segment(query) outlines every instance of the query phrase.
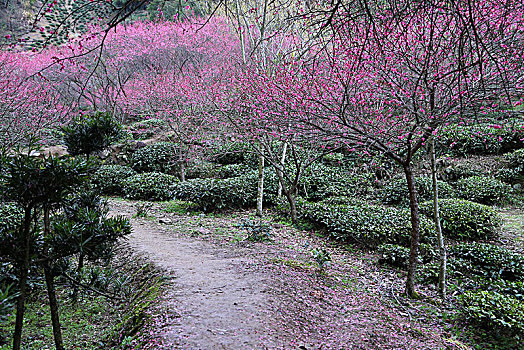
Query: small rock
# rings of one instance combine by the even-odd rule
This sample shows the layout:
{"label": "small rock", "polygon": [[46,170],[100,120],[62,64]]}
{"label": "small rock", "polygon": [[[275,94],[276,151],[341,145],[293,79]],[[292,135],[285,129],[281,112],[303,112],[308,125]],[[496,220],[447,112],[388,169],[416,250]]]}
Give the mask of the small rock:
{"label": "small rock", "polygon": [[137,141],[135,144],[135,149],[139,149],[147,146],[147,144],[145,142],[141,141]]}
{"label": "small rock", "polygon": [[199,227],[195,229],[195,232],[201,234],[206,235],[211,234],[211,231],[208,229],[201,227]]}
{"label": "small rock", "polygon": [[164,224],[168,224],[168,225],[173,223],[171,219],[167,218],[160,218],[159,221],[159,223]]}

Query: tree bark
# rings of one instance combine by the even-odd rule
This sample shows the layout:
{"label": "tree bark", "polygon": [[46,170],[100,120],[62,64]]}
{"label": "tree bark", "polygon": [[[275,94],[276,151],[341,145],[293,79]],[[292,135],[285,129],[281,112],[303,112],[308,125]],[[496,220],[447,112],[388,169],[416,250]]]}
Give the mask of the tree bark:
{"label": "tree bark", "polygon": [[32,208],[25,208],[24,212],[23,241],[23,259],[21,263],[21,267],[19,285],[19,296],[17,300],[15,328],[13,336],[13,350],[20,350],[25,309],[25,303],[27,292],[27,280],[30,263],[30,242],[31,220],[31,216]]}
{"label": "tree bark", "polygon": [[412,298],[416,297],[414,282],[418,257],[418,252],[420,240],[420,224],[418,202],[417,194],[413,172],[409,164],[403,166],[408,186],[411,216],[411,223],[412,227],[411,234],[411,239],[410,254],[408,268],[408,272],[406,284],[406,292],[408,296]]}
{"label": "tree bark", "polygon": [[186,174],[185,165],[185,161],[181,161],[180,164],[180,180],[181,182],[185,182],[186,180]]}
{"label": "tree bark", "polygon": [[[282,168],[284,167],[288,145],[286,141],[283,146],[282,155],[280,162]],[[277,197],[281,197],[282,195],[282,184],[279,180],[278,184],[277,195]],[[277,169],[277,172],[280,172],[280,176],[282,173],[281,171]]]}
{"label": "tree bark", "polygon": [[296,191],[285,191],[286,196],[288,200],[288,202],[290,206],[290,212],[292,223],[295,224],[298,222],[298,218],[296,204],[296,199],[294,195],[294,192]]}
{"label": "tree bark", "polygon": [[446,249],[443,237],[439,213],[439,204],[438,202],[439,198],[438,193],[437,174],[434,139],[432,137],[430,145],[431,171],[432,175],[433,191],[433,212],[436,232],[437,234],[440,259],[439,273],[438,288],[440,296],[443,298],[446,296],[446,290],[447,258]]}
{"label": "tree bark", "polygon": [[258,166],[258,179],[257,200],[257,216],[262,217],[263,215],[263,205],[264,183],[264,160],[263,151],[262,149],[260,155],[259,153]]}

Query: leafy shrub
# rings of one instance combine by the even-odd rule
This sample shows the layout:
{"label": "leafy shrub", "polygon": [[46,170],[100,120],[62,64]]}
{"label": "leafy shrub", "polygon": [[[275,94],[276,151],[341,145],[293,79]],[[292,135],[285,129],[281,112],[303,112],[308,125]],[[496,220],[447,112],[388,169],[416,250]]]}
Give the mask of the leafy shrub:
{"label": "leafy shrub", "polygon": [[520,254],[512,252],[504,248],[495,245],[484,243],[462,243],[451,248],[450,251],[454,260],[455,270],[462,272],[463,276],[470,278],[476,277],[492,281],[498,280],[513,281],[524,281],[524,257]]}
{"label": "leafy shrub", "polygon": [[169,174],[174,174],[178,168],[177,157],[179,147],[175,143],[165,142],[159,142],[161,143],[152,144],[137,150],[131,157],[130,161],[130,165],[136,172],[157,172]]}
{"label": "leafy shrub", "polygon": [[246,219],[236,226],[247,231],[247,240],[255,242],[259,242],[268,241],[271,239],[271,225],[264,221],[260,220]]}
{"label": "leafy shrub", "polygon": [[209,162],[205,161],[200,161],[202,162],[197,162],[189,165],[186,169],[186,179],[203,178],[212,178],[216,177],[220,170],[220,166],[214,163]]}
{"label": "leafy shrub", "polygon": [[524,183],[524,149],[521,149],[514,152],[504,155],[505,165],[503,168],[499,170],[496,176],[500,180],[511,184]]}
{"label": "leafy shrub", "polygon": [[317,165],[309,168],[306,174],[301,179],[299,187],[299,195],[311,201],[316,201],[323,200],[329,197],[337,196],[356,197],[364,197],[373,192],[373,179],[371,174],[351,174],[341,168],[330,167],[322,165]]}
{"label": "leafy shrub", "polygon": [[126,166],[116,165],[103,165],[92,175],[91,181],[93,188],[100,192],[104,194],[122,194],[124,184],[125,180],[137,174],[132,168]]}
{"label": "leafy shrub", "polygon": [[[302,216],[307,219],[323,226],[327,229],[330,235],[339,240],[357,243],[370,247],[375,247],[384,243],[389,243],[405,245],[409,245],[411,234],[411,227],[410,214],[409,210],[362,204],[360,205],[335,205],[327,206],[323,203],[306,203],[302,207]],[[420,221],[420,228],[422,237],[430,235],[433,230],[433,225],[429,219],[421,216]]]}
{"label": "leafy shrub", "polygon": [[173,189],[179,180],[174,176],[162,173],[152,172],[135,175],[125,180],[123,184],[123,192],[127,198],[145,200],[167,200],[172,198]]}
{"label": "leafy shrub", "polygon": [[21,225],[24,217],[22,209],[16,205],[11,203],[0,203],[0,232],[7,231],[15,229]]}
{"label": "leafy shrub", "polygon": [[75,155],[84,154],[89,155],[100,151],[107,147],[112,143],[118,140],[122,135],[122,125],[115,120],[109,113],[102,113],[98,112],[92,116],[83,116],[72,121],[73,122],[65,126],[61,129],[63,136],[63,141],[71,155]]}
{"label": "leafy shrub", "polygon": [[[216,176],[223,179],[241,176],[247,174],[245,173],[251,172],[251,170],[247,165],[243,164],[230,164],[228,165],[224,165],[218,168],[217,169],[217,174]],[[265,169],[266,173],[268,169]]]}
{"label": "leafy shrub", "polygon": [[483,176],[487,174],[480,169],[473,167],[469,164],[457,163],[459,164],[454,164],[444,169],[444,173],[443,178],[447,181],[456,181],[465,178],[475,176]]}
{"label": "leafy shrub", "polygon": [[479,155],[486,155],[501,154],[518,149],[524,148],[524,126],[523,122],[510,121],[503,123],[487,123],[471,125],[451,125],[441,129],[438,137],[437,146],[439,153],[444,154],[449,153],[459,156],[464,156],[472,154]]}
{"label": "leafy shrub", "polygon": [[513,297],[495,292],[481,290],[479,291],[468,291],[461,296],[460,300],[463,308],[462,311],[466,319],[487,329],[494,327],[508,331],[511,333],[516,334],[520,332],[524,332],[524,303]]}
{"label": "leafy shrub", "polygon": [[194,202],[203,210],[207,212],[217,210],[228,208],[239,208],[252,206],[256,202],[257,190],[256,178],[244,176],[225,179],[194,179],[179,183],[174,189],[174,197],[181,200]]}
{"label": "leafy shrub", "polygon": [[[379,246],[377,250],[380,255],[378,262],[381,264],[386,264],[392,266],[403,268],[407,268],[410,254],[410,248],[394,244],[384,244]],[[419,251],[418,262],[426,264],[432,261],[437,259],[438,255],[437,249],[428,244],[421,244],[419,247]]]}
{"label": "leafy shrub", "polygon": [[496,204],[500,204],[508,199],[511,190],[509,186],[494,178],[481,176],[476,176],[468,178],[462,179],[458,181],[456,186],[458,197],[475,202],[489,205]]}
{"label": "leafy shrub", "polygon": [[[392,205],[403,204],[407,204],[409,201],[409,193],[406,178],[396,178],[383,188],[380,194],[381,200],[384,204]],[[417,190],[419,200],[430,200],[433,196],[432,178],[428,176],[415,177],[415,186]],[[451,198],[455,197],[455,192],[452,186],[451,186],[445,182],[437,180],[437,183],[439,191],[439,198]]]}
{"label": "leafy shrub", "polygon": [[249,144],[240,142],[232,142],[221,145],[213,150],[212,151],[208,159],[212,162],[224,165],[234,164],[238,164],[243,162],[248,159],[248,154],[252,152]]}
{"label": "leafy shrub", "polygon": [[132,124],[126,128],[128,132],[132,135],[133,139],[138,140],[144,140],[150,138],[160,131],[166,123],[163,119],[152,118],[136,122]]}
{"label": "leafy shrub", "polygon": [[[442,230],[444,235],[450,238],[458,239],[473,240],[484,239],[494,236],[501,225],[502,220],[496,211],[488,206],[464,200],[454,199],[443,199],[439,201],[439,212],[441,219]],[[433,202],[429,201],[419,204],[420,211],[428,217],[433,219]]]}

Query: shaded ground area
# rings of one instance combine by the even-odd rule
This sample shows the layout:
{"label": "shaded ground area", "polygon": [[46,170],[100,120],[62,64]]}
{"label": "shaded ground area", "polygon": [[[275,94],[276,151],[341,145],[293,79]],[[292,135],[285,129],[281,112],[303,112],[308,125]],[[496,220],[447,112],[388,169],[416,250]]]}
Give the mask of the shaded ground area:
{"label": "shaded ground area", "polygon": [[[271,242],[257,243],[244,241],[245,233],[236,225],[249,216],[248,212],[217,216],[166,213],[164,204],[156,204],[149,218],[132,220],[134,231],[129,244],[137,251],[147,256],[155,263],[171,272],[174,277],[161,303],[168,317],[159,325],[158,336],[166,349],[443,349],[468,348],[447,336],[430,304],[410,302],[400,296],[403,277],[381,271],[369,262],[374,257],[361,253],[352,253],[335,246],[310,232],[300,231],[285,225],[273,222],[273,238]],[[325,248],[333,260],[321,275],[310,253],[315,248]],[[136,212],[133,203],[125,201],[111,201],[112,211],[130,217]]]}

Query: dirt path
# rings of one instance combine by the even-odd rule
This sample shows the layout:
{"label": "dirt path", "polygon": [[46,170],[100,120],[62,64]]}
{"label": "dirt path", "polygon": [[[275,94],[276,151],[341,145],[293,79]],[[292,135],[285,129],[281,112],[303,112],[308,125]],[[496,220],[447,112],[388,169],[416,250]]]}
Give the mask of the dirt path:
{"label": "dirt path", "polygon": [[[436,322],[420,319],[414,308],[407,304],[400,309],[391,306],[390,297],[386,301],[380,294],[384,290],[394,292],[393,283],[377,272],[367,268],[369,262],[339,254],[335,248],[327,247],[332,254],[333,262],[325,274],[319,275],[315,266],[311,261],[311,249],[323,243],[321,239],[282,225],[274,224],[278,229],[271,243],[253,243],[240,240],[234,224],[238,217],[219,218],[168,214],[156,208],[153,219],[131,219],[134,230],[128,241],[131,247],[171,273],[173,277],[162,302],[172,317],[159,334],[163,339],[164,349],[240,350],[245,349],[297,349],[302,350],[389,349],[393,350],[416,349],[454,349]],[[128,202],[111,202],[113,212],[131,218],[136,209]],[[158,224],[166,218],[169,224]]]}

